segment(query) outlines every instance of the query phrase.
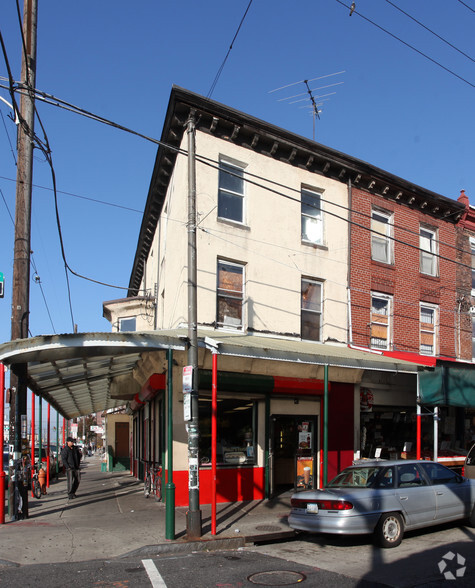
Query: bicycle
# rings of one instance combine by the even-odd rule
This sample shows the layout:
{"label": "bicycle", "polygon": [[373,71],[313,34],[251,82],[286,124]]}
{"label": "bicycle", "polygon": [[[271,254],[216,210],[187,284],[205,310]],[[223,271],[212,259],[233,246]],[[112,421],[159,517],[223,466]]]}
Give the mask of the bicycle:
{"label": "bicycle", "polygon": [[144,488],[144,494],[146,499],[152,494],[155,498],[156,501],[161,501],[162,497],[161,483],[162,481],[162,469],[160,465],[156,466],[154,462],[144,460],[145,465]]}
{"label": "bicycle", "polygon": [[32,495],[38,499],[41,497],[42,493],[41,486],[39,482],[38,472],[38,468],[36,464],[33,468],[32,473],[32,482],[31,480],[32,488]]}

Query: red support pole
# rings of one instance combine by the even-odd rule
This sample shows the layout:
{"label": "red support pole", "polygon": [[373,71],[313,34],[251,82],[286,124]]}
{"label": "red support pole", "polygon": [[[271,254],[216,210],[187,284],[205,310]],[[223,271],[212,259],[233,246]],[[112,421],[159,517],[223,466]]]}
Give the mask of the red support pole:
{"label": "red support pole", "polygon": [[[35,458],[35,395],[32,391],[31,398],[31,404],[32,402],[31,409],[31,479],[33,479],[34,472]],[[31,484],[31,494],[34,498],[34,493],[33,484]]]}
{"label": "red support pole", "polygon": [[46,466],[47,470],[46,475],[46,487],[49,488],[50,482],[50,405],[48,402],[47,409],[47,449]]}
{"label": "red support pole", "polygon": [[0,470],[0,524],[5,524],[5,474],[3,466],[3,456],[4,434],[4,369],[4,365],[0,362],[0,421],[1,431],[2,459],[2,466]]}
{"label": "red support pole", "polygon": [[216,496],[217,470],[216,465],[217,443],[217,353],[213,352],[212,357],[212,407],[211,430],[211,452],[212,474],[211,501],[212,510],[211,523],[211,534],[216,536]]}

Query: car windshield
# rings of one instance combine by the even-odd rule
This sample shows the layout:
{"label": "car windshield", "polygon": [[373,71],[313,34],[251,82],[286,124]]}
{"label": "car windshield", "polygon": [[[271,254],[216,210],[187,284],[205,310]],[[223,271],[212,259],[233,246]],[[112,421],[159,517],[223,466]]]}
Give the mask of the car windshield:
{"label": "car windshield", "polygon": [[326,486],[330,488],[347,487],[357,488],[360,487],[367,487],[371,486],[381,468],[378,467],[361,466],[363,467],[349,468],[345,469]]}

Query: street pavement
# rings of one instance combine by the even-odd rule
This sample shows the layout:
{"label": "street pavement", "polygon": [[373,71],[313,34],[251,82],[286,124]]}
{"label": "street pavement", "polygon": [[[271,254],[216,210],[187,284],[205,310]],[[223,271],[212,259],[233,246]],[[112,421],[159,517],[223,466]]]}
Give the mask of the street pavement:
{"label": "street pavement", "polygon": [[6,510],[6,523],[0,526],[0,565],[20,565],[83,561],[118,557],[137,554],[153,556],[160,553],[238,548],[251,543],[294,536],[294,532],[288,527],[287,518],[290,508],[290,493],[272,500],[217,505],[216,535],[211,535],[211,506],[202,505],[202,536],[200,540],[188,541],[186,535],[186,507],[175,507],[175,539],[167,539],[166,518],[166,504],[144,496],[143,485],[127,472],[102,472],[100,456],[85,458],[81,468],[81,480],[76,499],[68,500],[66,476],[62,475],[47,488],[47,494],[38,499],[29,496],[29,519],[10,521]]}

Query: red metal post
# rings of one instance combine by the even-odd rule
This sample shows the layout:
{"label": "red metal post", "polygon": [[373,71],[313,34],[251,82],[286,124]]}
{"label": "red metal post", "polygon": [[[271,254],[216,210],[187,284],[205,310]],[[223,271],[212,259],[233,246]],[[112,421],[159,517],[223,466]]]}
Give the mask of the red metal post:
{"label": "red metal post", "polygon": [[216,536],[216,496],[217,470],[216,466],[217,432],[217,353],[213,352],[212,355],[212,407],[211,430],[211,452],[212,474],[211,501],[212,510],[211,523],[211,534]]}
{"label": "red metal post", "polygon": [[419,405],[418,404],[417,418],[416,416],[417,434],[417,439],[416,441],[417,447],[416,457],[419,461],[421,458],[421,418],[422,418]]}
{"label": "red metal post", "polygon": [[[35,395],[32,391],[31,398],[31,446],[30,444],[31,450],[31,478],[33,479],[35,460]],[[34,498],[34,493],[33,484],[31,484],[31,494]]]}
{"label": "red metal post", "polygon": [[5,524],[5,474],[3,466],[3,456],[4,434],[4,365],[0,362],[0,418],[1,434],[2,456],[2,465],[0,469],[0,524]]}
{"label": "red metal post", "polygon": [[47,488],[49,488],[50,482],[50,405],[48,402],[47,409],[47,449],[46,466],[47,470],[46,475],[46,484]]}

